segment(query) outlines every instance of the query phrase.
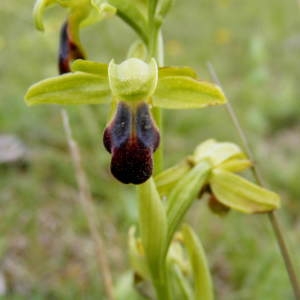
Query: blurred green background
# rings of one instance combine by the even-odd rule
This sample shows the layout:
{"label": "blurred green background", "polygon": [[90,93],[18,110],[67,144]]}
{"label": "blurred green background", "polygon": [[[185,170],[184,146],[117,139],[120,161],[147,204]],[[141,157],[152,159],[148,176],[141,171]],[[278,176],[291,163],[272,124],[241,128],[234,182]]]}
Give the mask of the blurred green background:
{"label": "blurred green background", "polygon": [[[46,13],[46,30],[44,34],[34,30],[31,12],[34,0],[9,0],[0,3],[0,134],[16,134],[28,150],[25,164],[0,163],[0,299],[103,299],[93,248],[86,221],[78,202],[77,186],[58,107],[53,105],[29,108],[24,104],[23,95],[32,83],[57,74],[56,62],[58,38],[57,34],[65,12],[57,7]],[[191,65],[198,71],[200,77],[208,80],[207,61],[212,62],[219,75],[227,94],[235,108],[248,136],[260,167],[270,187],[282,194],[283,208],[278,213],[299,275],[300,271],[299,243],[300,239],[300,219],[298,213],[300,209],[300,86],[300,7],[296,0],[281,1],[199,0],[181,1],[177,0],[164,26],[166,65]],[[247,216],[234,212],[222,219],[209,211],[205,202],[197,201],[186,219],[197,229],[206,250],[214,280],[217,299],[233,300],[270,299],[274,300],[293,299],[286,272],[267,217],[263,215]],[[113,272],[115,283],[124,299],[135,299],[126,295],[126,283],[130,276],[126,249],[128,228],[137,220],[136,202],[133,186],[124,186],[115,181],[109,173],[109,156],[103,148],[101,140],[108,109],[101,106],[68,107],[73,133],[81,148],[83,162],[90,184]],[[164,113],[166,166],[169,166],[191,152],[197,144],[207,138],[240,142],[223,106],[194,111],[168,111]],[[83,30],[82,37],[90,59],[107,62],[114,57],[118,62],[125,58],[126,52],[136,35],[116,17]]]}

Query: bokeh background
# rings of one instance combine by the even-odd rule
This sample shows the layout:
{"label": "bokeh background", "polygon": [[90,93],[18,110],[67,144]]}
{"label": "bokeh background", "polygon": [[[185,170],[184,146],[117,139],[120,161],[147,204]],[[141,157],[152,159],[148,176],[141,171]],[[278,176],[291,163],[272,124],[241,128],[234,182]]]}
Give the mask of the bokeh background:
{"label": "bokeh background", "polygon": [[[0,299],[104,299],[93,248],[85,217],[78,203],[77,186],[58,107],[54,105],[29,108],[24,104],[23,95],[32,83],[57,73],[56,63],[59,28],[64,18],[64,10],[55,7],[46,14],[46,33],[40,33],[34,29],[31,12],[34,0],[0,1],[0,135],[9,134],[17,138],[26,151],[25,155],[20,162],[0,162]],[[284,229],[284,233],[300,275],[300,201],[300,62],[300,7],[296,0],[249,1],[231,0],[177,0],[164,26],[166,65],[193,65],[201,78],[210,80],[206,62],[211,61],[217,71],[228,96],[235,108],[246,132],[268,185],[281,194],[283,206],[278,213]],[[218,299],[232,300],[269,299],[275,300],[293,299],[286,272],[267,217],[263,215],[246,216],[233,211],[223,218],[210,213],[205,202],[197,201],[187,218],[199,234],[207,252]],[[109,156],[102,146],[101,137],[107,118],[107,108],[100,106],[68,106],[73,133],[80,146],[84,167],[87,174],[110,261],[116,286],[123,299],[139,299],[126,294],[130,275],[126,249],[128,228],[137,221],[136,201],[133,186],[124,186],[114,180],[109,173]],[[194,111],[165,111],[165,141],[166,165],[170,166],[192,151],[197,144],[207,138],[240,142],[223,106]],[[112,57],[119,61],[125,58],[127,49],[136,36],[122,21],[114,18],[82,30],[82,38],[91,59],[107,63]]]}

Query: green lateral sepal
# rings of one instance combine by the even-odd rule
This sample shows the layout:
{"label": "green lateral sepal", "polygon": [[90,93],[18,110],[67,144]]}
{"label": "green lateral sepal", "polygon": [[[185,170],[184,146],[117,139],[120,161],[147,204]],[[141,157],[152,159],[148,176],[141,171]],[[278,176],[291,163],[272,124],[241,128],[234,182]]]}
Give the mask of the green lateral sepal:
{"label": "green lateral sepal", "polygon": [[74,104],[101,104],[110,102],[111,98],[110,90],[108,84],[107,79],[99,76],[80,72],[69,73],[59,76],[43,80],[31,86],[28,90],[25,96],[25,100],[28,105],[41,104],[61,104],[65,105]]}
{"label": "green lateral sepal", "polygon": [[261,187],[237,175],[222,169],[217,168],[213,170],[210,180],[209,179],[211,189],[213,194],[217,200],[226,206],[245,213],[262,213],[274,210],[280,207],[280,197],[275,193]]}
{"label": "green lateral sepal", "polygon": [[178,76],[168,76],[159,78],[158,84],[153,97],[152,103],[154,107],[158,107],[168,109],[192,109],[223,104],[226,102],[225,96],[222,91],[218,86],[211,83],[197,80],[191,77],[183,76]]}

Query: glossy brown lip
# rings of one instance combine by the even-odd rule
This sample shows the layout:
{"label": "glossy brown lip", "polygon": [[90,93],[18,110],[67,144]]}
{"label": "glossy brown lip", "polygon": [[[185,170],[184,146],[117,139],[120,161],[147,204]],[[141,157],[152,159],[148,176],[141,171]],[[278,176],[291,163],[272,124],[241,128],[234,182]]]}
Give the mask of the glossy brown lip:
{"label": "glossy brown lip", "polygon": [[147,104],[143,102],[133,107],[123,102],[119,102],[115,116],[104,132],[103,141],[104,145],[108,152],[112,153],[111,168],[112,173],[120,182],[128,184],[128,183],[139,184],[144,182],[151,176],[153,168],[153,153],[159,145],[159,133],[153,121]]}

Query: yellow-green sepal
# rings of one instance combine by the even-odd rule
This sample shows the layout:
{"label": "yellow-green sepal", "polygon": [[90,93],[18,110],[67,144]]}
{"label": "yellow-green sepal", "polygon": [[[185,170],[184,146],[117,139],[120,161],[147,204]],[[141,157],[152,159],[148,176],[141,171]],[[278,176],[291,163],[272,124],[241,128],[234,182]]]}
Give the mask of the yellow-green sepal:
{"label": "yellow-green sepal", "polygon": [[55,0],[37,0],[34,5],[33,12],[33,16],[35,25],[37,29],[42,31],[44,30],[43,17],[44,12],[47,7],[58,2]]}
{"label": "yellow-green sepal", "polygon": [[261,187],[237,175],[220,168],[217,168],[212,171],[209,182],[213,194],[217,200],[226,206],[245,213],[260,213],[272,211],[280,207],[280,199],[279,195]]}
{"label": "yellow-green sepal", "polygon": [[41,104],[61,104],[65,105],[72,104],[97,104],[108,103],[111,99],[111,95],[107,79],[91,74],[79,72],[74,73],[69,73],[59,76],[46,79],[39,82],[31,86],[28,90],[25,96],[25,101],[28,105]]}
{"label": "yellow-green sepal", "polygon": [[152,102],[153,106],[168,109],[188,109],[201,108],[209,106],[224,104],[226,100],[225,96],[222,91],[218,86],[211,83],[197,80],[191,77],[185,76],[178,76],[167,76],[159,78],[156,90],[155,91]]}

